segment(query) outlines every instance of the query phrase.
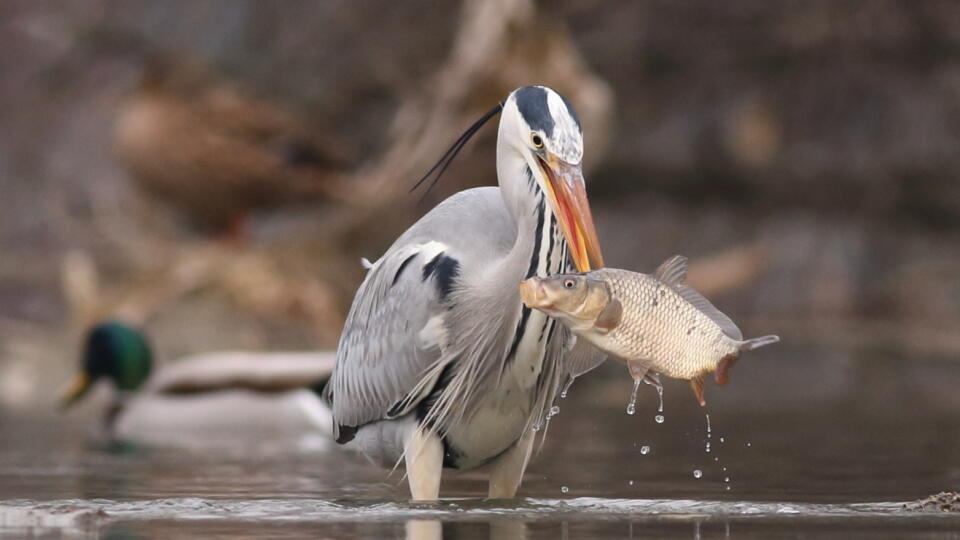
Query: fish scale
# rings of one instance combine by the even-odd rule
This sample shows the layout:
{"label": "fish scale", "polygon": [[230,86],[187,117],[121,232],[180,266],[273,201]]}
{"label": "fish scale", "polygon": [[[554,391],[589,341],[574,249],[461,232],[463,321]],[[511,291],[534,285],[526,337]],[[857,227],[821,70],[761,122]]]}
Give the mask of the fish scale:
{"label": "fish scale", "polygon": [[[591,274],[607,283],[611,291],[611,297],[620,301],[623,307],[622,322],[604,336],[598,336],[597,345],[621,358],[651,360],[651,368],[669,377],[689,379],[713,370],[720,358],[739,351],[738,342],[725,335],[717,324],[671,289],[652,276],[623,270],[603,269]],[[697,330],[688,334],[690,328]]]}
{"label": "fish scale", "polygon": [[705,405],[703,391],[704,375],[715,371],[717,384],[725,384],[730,370],[740,353],[779,341],[779,336],[771,335],[745,340],[736,325],[694,289],[680,283],[686,278],[686,257],[675,256],[665,261],[652,276],[626,270],[606,268],[584,273],[531,278],[521,283],[520,292],[526,306],[542,311],[564,323],[575,333],[610,355],[626,363],[637,385],[641,379],[659,386],[658,373],[671,377],[689,380],[699,403]]}

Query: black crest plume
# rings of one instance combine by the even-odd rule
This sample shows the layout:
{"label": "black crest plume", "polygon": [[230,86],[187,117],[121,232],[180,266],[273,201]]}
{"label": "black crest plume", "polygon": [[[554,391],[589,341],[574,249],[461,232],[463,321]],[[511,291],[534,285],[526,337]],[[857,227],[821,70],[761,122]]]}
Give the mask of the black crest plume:
{"label": "black crest plume", "polygon": [[470,126],[453,144],[444,154],[415,185],[411,188],[411,192],[418,188],[432,176],[435,176],[419,201],[423,201],[440,179],[459,152],[475,133],[490,119],[500,113],[503,107],[502,103],[498,104]]}

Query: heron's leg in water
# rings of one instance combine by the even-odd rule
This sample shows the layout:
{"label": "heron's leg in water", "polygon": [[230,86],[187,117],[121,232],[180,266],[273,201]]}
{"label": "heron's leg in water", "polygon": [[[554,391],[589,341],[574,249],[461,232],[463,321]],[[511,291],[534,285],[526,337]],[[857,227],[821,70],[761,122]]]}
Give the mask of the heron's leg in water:
{"label": "heron's leg in water", "polygon": [[493,462],[489,466],[490,475],[489,480],[488,498],[510,498],[514,497],[522,481],[523,475],[532,451],[534,440],[534,433],[531,428],[527,428],[526,432],[514,446],[506,451]]}
{"label": "heron's leg in water", "polygon": [[435,434],[426,432],[416,427],[411,427],[405,446],[405,456],[406,472],[413,500],[424,501],[433,501],[438,500],[443,461],[443,445],[439,437]]}

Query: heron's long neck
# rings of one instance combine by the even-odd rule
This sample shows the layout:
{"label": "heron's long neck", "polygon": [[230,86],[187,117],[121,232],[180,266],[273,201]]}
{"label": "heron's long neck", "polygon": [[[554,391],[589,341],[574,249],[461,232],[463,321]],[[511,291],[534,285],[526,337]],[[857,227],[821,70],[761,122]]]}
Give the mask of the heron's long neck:
{"label": "heron's long neck", "polygon": [[[498,170],[502,196],[515,222],[517,232],[513,246],[499,266],[494,279],[516,283],[533,275],[543,276],[559,273],[567,269],[567,246],[549,204],[523,158],[511,160],[500,158]],[[514,322],[506,329],[508,346],[506,360],[507,365],[512,365],[517,352],[533,346],[537,343],[545,343],[553,325],[540,312],[533,312],[521,303],[516,285],[502,288],[509,296],[502,304],[507,311],[505,320]]]}
{"label": "heron's long neck", "polygon": [[568,251],[566,243],[560,231],[556,220],[543,192],[539,187],[527,163],[518,155],[501,151],[498,157],[498,173],[503,199],[515,223],[517,233],[514,244],[503,262],[505,268],[501,269],[505,277],[524,279],[534,275],[544,276],[564,270]]}

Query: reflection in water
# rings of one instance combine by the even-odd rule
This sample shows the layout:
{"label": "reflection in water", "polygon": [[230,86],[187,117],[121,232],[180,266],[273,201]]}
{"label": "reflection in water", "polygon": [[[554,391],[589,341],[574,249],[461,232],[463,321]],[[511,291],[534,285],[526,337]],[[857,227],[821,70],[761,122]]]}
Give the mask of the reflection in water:
{"label": "reflection in water", "polygon": [[521,520],[495,519],[490,522],[490,540],[527,540],[527,526],[526,522]]}
{"label": "reflection in water", "polygon": [[[405,523],[406,540],[441,540],[444,536],[444,530],[449,538],[462,538],[470,524],[453,522],[444,523],[439,520],[410,520]],[[490,540],[527,540],[527,522],[519,519],[510,519],[496,518],[489,521],[487,535],[483,536],[483,530],[469,531],[475,534],[469,536],[479,535]]]}
{"label": "reflection in water", "polygon": [[443,536],[441,522],[438,520],[408,520],[405,525],[407,540],[441,540]]}

